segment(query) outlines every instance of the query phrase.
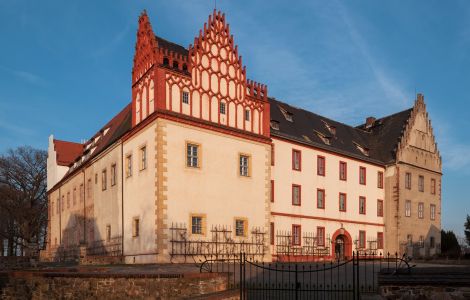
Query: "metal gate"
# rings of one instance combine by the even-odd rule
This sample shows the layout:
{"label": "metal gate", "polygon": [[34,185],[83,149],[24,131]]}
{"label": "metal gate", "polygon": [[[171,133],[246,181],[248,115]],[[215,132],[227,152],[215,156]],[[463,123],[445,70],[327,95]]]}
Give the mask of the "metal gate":
{"label": "metal gate", "polygon": [[410,267],[407,258],[388,254],[384,257],[381,253],[369,253],[353,252],[352,258],[345,260],[341,260],[317,262],[313,261],[303,262],[274,262],[268,263],[256,260],[256,256],[248,255],[242,253],[229,259],[208,259],[200,265],[201,271],[226,273],[228,280],[228,288],[239,290],[240,299],[360,299],[363,294],[378,292],[377,273],[382,272],[401,274],[410,272]]}

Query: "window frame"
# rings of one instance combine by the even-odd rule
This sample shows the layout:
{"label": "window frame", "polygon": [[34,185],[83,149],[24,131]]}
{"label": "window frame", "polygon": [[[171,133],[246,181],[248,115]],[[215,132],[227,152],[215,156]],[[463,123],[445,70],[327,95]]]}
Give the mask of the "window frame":
{"label": "window frame", "polygon": [[435,220],[436,218],[436,205],[434,204],[430,204],[430,220]]}
{"label": "window frame", "polygon": [[111,226],[112,225],[108,224],[106,226],[106,242],[110,242],[111,238]]}
{"label": "window frame", "polygon": [[377,216],[379,217],[383,217],[384,215],[384,201],[381,199],[377,199]]}
{"label": "window frame", "polygon": [[221,101],[219,105],[219,113],[222,115],[226,115],[226,103],[223,101]]}
{"label": "window frame", "polygon": [[[302,203],[301,196],[301,185],[297,184],[292,184],[291,193],[291,201],[293,206],[301,206],[301,201]],[[297,187],[298,189],[298,203],[295,203],[294,200],[294,191]]]}
{"label": "window frame", "polygon": [[[299,224],[292,224],[292,240],[291,242],[293,246],[301,246],[302,242],[301,232],[301,225]],[[296,228],[297,230],[298,228],[298,237],[295,233],[297,232]],[[296,240],[296,236],[298,239],[299,240]]]}
{"label": "window frame", "polygon": [[424,202],[419,202],[418,205],[418,218],[420,219],[424,219]]}
{"label": "window frame", "polygon": [[132,222],[132,237],[134,238],[138,238],[140,235],[140,218],[138,217],[133,217]]}
{"label": "window frame", "polygon": [[270,222],[270,245],[274,245],[275,243],[275,226],[274,222]]}
{"label": "window frame", "polygon": [[132,154],[127,154],[126,157],[126,178],[132,177],[133,171],[133,163]]}
{"label": "window frame", "polygon": [[377,186],[379,189],[383,189],[384,187],[384,175],[383,171],[378,171],[377,174]]}
{"label": "window frame", "polygon": [[405,217],[411,217],[411,215],[412,205],[411,200],[405,200]]}
{"label": "window frame", "polygon": [[[365,196],[359,196],[359,214],[364,215],[366,215],[367,210],[366,207],[367,203],[366,198]],[[364,209],[362,213],[361,211],[361,200],[363,200],[364,206],[363,204]]]}
{"label": "window frame", "polygon": [[250,122],[251,112],[251,110],[249,109],[245,109],[245,114],[244,118],[245,122]]}
{"label": "window frame", "polygon": [[101,181],[102,187],[102,191],[105,191],[107,188],[107,170],[108,169],[104,168],[101,173],[102,173],[102,183]]}
{"label": "window frame", "polygon": [[[339,200],[338,204],[339,204],[338,208],[340,212],[346,212],[347,210],[347,194],[345,193],[340,192],[339,195],[338,202]],[[344,209],[341,209],[341,196],[344,196]]]}
{"label": "window frame", "polygon": [[117,174],[116,163],[113,163],[111,166],[110,171],[111,175],[110,180],[111,186],[115,186],[116,184]]}
{"label": "window frame", "polygon": [[[206,216],[205,214],[195,213],[191,213],[189,217],[190,230],[189,231],[191,235],[200,236],[205,236],[206,234]],[[193,222],[194,218],[200,218],[201,220],[200,228],[200,232],[194,232],[195,224]]]}
{"label": "window frame", "polygon": [[410,172],[406,172],[405,175],[405,188],[409,190],[411,190],[412,184],[412,174]]}
{"label": "window frame", "polygon": [[431,178],[431,194],[434,195],[436,194],[436,180],[435,178]]}
{"label": "window frame", "polygon": [[419,192],[423,192],[425,191],[424,182],[424,177],[423,175],[419,175],[418,180],[418,188]]}
{"label": "window frame", "polygon": [[[317,204],[317,206],[316,204],[317,209],[326,209],[326,194],[325,189],[323,189],[317,188],[316,196]],[[322,194],[323,197],[322,202],[322,206],[318,205],[320,204],[319,199],[320,199],[319,195]]]}
{"label": "window frame", "polygon": [[[301,150],[296,149],[292,149],[292,170],[299,171],[301,171],[302,167],[301,165],[302,163],[302,155]],[[297,160],[298,157],[298,161]],[[298,166],[297,165],[298,162]]]}
{"label": "window frame", "polygon": [[[325,247],[326,245],[326,231],[324,226],[317,226],[317,236],[316,238],[317,242],[317,246],[320,246]],[[320,236],[320,232],[322,233]],[[320,238],[321,236],[321,240]]]}
{"label": "window frame", "polygon": [[383,232],[377,232],[377,249],[379,250],[383,250],[384,248],[384,236]]}
{"label": "window frame", "polygon": [[270,195],[271,197],[270,202],[273,203],[275,202],[275,184],[274,180],[271,180],[271,191]]}
{"label": "window frame", "polygon": [[[248,178],[251,177],[251,155],[244,153],[239,153],[238,158],[238,173],[240,177]],[[242,165],[242,157],[248,158],[247,159],[247,166]],[[242,169],[244,171],[245,169],[246,167],[246,175],[243,171],[242,173]]]}
{"label": "window frame", "polygon": [[320,176],[326,176],[326,160],[325,156],[319,155],[317,155],[317,175]]}
{"label": "window frame", "polygon": [[[196,169],[200,169],[201,167],[201,149],[202,151],[201,144],[190,141],[186,141],[185,144],[185,165],[187,168]],[[196,148],[196,156],[194,156],[192,148]],[[196,160],[196,166],[192,165],[194,157]],[[191,147],[191,154],[188,154],[189,147]]]}
{"label": "window frame", "polygon": [[[241,217],[235,217],[234,220],[235,237],[239,237],[237,238],[243,237],[247,237],[248,233],[248,222],[247,218]],[[241,235],[239,235],[237,224],[239,221],[243,222],[243,231]]]}
{"label": "window frame", "polygon": [[146,145],[142,145],[139,149],[139,171],[143,171],[143,170],[147,169],[147,149]]}
{"label": "window frame", "polygon": [[[339,164],[339,180],[343,181],[347,181],[347,162],[343,161],[340,161]],[[344,178],[342,175],[342,166],[344,166]]]}
{"label": "window frame", "polygon": [[361,249],[366,249],[366,231],[364,230],[359,230],[358,244],[358,248]]}
{"label": "window frame", "polygon": [[[187,91],[182,91],[181,98],[182,96],[182,104],[185,104],[189,105],[189,92]],[[184,96],[186,95],[187,97]]]}
{"label": "window frame", "polygon": [[367,179],[367,171],[366,167],[360,166],[359,167],[359,184],[362,185],[366,185]]}

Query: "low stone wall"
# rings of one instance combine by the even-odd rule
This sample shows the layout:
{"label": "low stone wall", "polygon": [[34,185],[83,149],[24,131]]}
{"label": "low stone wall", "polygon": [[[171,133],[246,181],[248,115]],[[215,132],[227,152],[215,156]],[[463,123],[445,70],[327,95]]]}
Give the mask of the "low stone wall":
{"label": "low stone wall", "polygon": [[16,272],[2,272],[0,276],[0,299],[109,299],[182,299],[200,295],[213,293],[225,290],[227,286],[227,279],[225,274],[210,273],[180,274],[110,274],[100,273],[96,274],[86,273],[69,274],[65,273]]}
{"label": "low stone wall", "polygon": [[414,286],[398,285],[393,286],[384,286],[380,287],[380,294],[383,298],[388,299],[455,299],[455,300],[460,299],[470,299],[470,287],[446,287],[440,286],[418,285]]}
{"label": "low stone wall", "polygon": [[36,260],[28,257],[18,256],[0,256],[0,270],[6,270],[19,269],[31,267],[31,265],[35,263]]}
{"label": "low stone wall", "polygon": [[80,257],[79,262],[80,265],[105,265],[120,264],[124,263],[123,257],[121,256],[83,256],[85,257]]}

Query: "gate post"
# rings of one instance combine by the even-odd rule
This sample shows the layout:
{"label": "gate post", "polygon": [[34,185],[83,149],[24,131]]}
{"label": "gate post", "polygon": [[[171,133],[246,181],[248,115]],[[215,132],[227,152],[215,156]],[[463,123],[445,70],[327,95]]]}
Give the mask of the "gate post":
{"label": "gate post", "polygon": [[239,277],[240,283],[239,281],[240,295],[240,300],[243,300],[243,284],[244,280],[243,275],[243,254],[244,253],[240,252],[239,269],[240,275],[239,273]]}
{"label": "gate post", "polygon": [[360,261],[359,257],[359,253],[357,251],[356,254],[356,280],[357,282],[355,292],[356,290],[356,299],[360,300],[360,282],[359,273],[360,275],[359,269]]}

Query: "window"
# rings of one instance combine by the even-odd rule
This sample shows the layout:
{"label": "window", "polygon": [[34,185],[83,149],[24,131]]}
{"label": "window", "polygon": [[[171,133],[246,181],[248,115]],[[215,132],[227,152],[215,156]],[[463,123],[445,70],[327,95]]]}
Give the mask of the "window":
{"label": "window", "polygon": [[61,203],[61,207],[62,213],[64,211],[65,207],[65,199],[64,201],[65,196],[63,195],[62,195]]}
{"label": "window", "polygon": [[366,214],[366,198],[362,196],[360,196],[359,199],[359,213],[362,214]]}
{"label": "window", "polygon": [[292,225],[292,244],[295,245],[301,245],[301,225]]}
{"label": "window", "polygon": [[146,169],[147,165],[147,155],[146,148],[145,146],[140,148],[140,170],[142,170]]}
{"label": "window", "polygon": [[199,215],[193,215],[191,218],[191,233],[194,234],[200,234],[200,235],[204,234],[203,229],[203,216]]}
{"label": "window", "polygon": [[359,248],[360,248],[364,249],[366,245],[366,232],[361,230],[360,232],[359,230]]}
{"label": "window", "polygon": [[72,201],[74,207],[76,204],[76,197],[77,191],[75,187],[74,188],[73,190]]}
{"label": "window", "polygon": [[126,177],[128,177],[132,176],[132,155],[127,155],[126,158]]}
{"label": "window", "polygon": [[384,248],[383,239],[383,232],[378,232],[377,235],[377,249],[382,249]]}
{"label": "window", "polygon": [[83,202],[84,194],[84,185],[82,184],[80,184],[79,194],[80,203]]}
{"label": "window", "polygon": [[219,107],[220,114],[221,114],[225,115],[226,113],[226,106],[225,102],[221,102],[220,105],[220,109]]}
{"label": "window", "polygon": [[54,200],[53,202],[52,200],[50,209],[51,213],[51,216],[55,215],[54,214]]}
{"label": "window", "polygon": [[244,176],[246,177],[250,176],[250,165],[249,167],[250,157],[247,155],[240,155],[239,158],[239,164],[240,162],[239,168],[239,172],[240,176]]}
{"label": "window", "polygon": [[347,180],[347,163],[342,161],[340,161],[339,164],[339,179],[345,181]]}
{"label": "window", "polygon": [[405,175],[405,188],[407,189],[411,189],[411,173],[407,172]]}
{"label": "window", "polygon": [[292,153],[292,169],[295,170],[300,171],[301,169],[301,151],[299,150],[294,150],[293,148]]}
{"label": "window", "polygon": [[245,121],[250,121],[250,110],[246,109],[248,110],[245,110]]}
{"label": "window", "polygon": [[292,205],[299,206],[301,205],[301,186],[299,185],[293,184],[292,187]]}
{"label": "window", "polygon": [[321,156],[317,156],[317,175],[321,176],[325,176],[325,157]]}
{"label": "window", "polygon": [[189,104],[189,93],[185,91],[183,91],[182,96],[182,102],[185,104]]}
{"label": "window", "polygon": [[274,180],[271,180],[271,202],[274,202],[274,191],[275,193],[274,188]]}
{"label": "window", "polygon": [[270,127],[275,130],[279,130],[279,122],[274,120],[271,120],[270,123]]}
{"label": "window", "polygon": [[405,205],[405,215],[406,217],[410,217],[411,215],[411,200],[406,200]]}
{"label": "window", "polygon": [[116,183],[116,179],[117,175],[116,170],[116,164],[112,164],[111,167],[111,175],[110,173],[111,177],[111,186],[114,186]]}
{"label": "window", "polygon": [[383,217],[383,200],[377,200],[377,216],[382,217]]}
{"label": "window", "polygon": [[420,235],[419,239],[418,246],[422,248],[424,247],[424,236]]}
{"label": "window", "polygon": [[424,176],[420,175],[419,178],[418,187],[420,192],[424,192]]}
{"label": "window", "polygon": [[95,173],[95,184],[98,184],[98,173]]}
{"label": "window", "polygon": [[106,190],[107,186],[107,172],[105,168],[103,171],[102,169],[102,189],[103,191]]}
{"label": "window", "polygon": [[140,231],[140,219],[138,218],[134,218],[133,220],[132,233],[133,237],[139,237]]}
{"label": "window", "polygon": [[274,166],[275,164],[275,145],[273,144],[271,144],[271,166]]}
{"label": "window", "polygon": [[377,187],[382,189],[383,187],[384,182],[383,181],[383,172],[379,171],[378,170],[377,177]]}
{"label": "window", "polygon": [[87,184],[87,195],[88,199],[91,199],[92,187],[92,180],[90,179],[88,179]]}
{"label": "window", "polygon": [[430,206],[430,218],[431,220],[435,220],[436,212],[436,205],[432,204]]}
{"label": "window", "polygon": [[273,245],[274,245],[275,235],[275,227],[274,222],[271,222],[270,225],[270,244]]}
{"label": "window", "polygon": [[325,190],[323,189],[317,189],[317,208],[321,209],[325,209]]}
{"label": "window", "polygon": [[60,212],[60,208],[61,206],[60,201],[60,197],[57,198],[56,209],[56,214],[59,214]]}
{"label": "window", "polygon": [[292,122],[293,122],[293,117],[292,113],[288,112],[287,110],[280,106],[278,106],[281,112],[287,121]]}
{"label": "window", "polygon": [[345,193],[339,193],[339,211],[341,211],[345,212],[346,210],[346,201],[347,197]]}
{"label": "window", "polygon": [[436,194],[436,181],[435,179],[431,179],[431,194],[434,194],[432,195]]}
{"label": "window", "polygon": [[408,246],[412,246],[413,244],[413,239],[411,234],[408,234],[407,237],[407,244]]}
{"label": "window", "polygon": [[419,202],[418,205],[418,218],[423,219],[424,217],[424,204],[423,202]]}
{"label": "window", "polygon": [[236,219],[235,222],[235,233],[237,237],[242,237],[246,236],[247,230],[247,221],[244,219]]}
{"label": "window", "polygon": [[362,185],[366,185],[366,168],[364,167],[360,167],[359,170],[359,183]]}
{"label": "window", "polygon": [[67,192],[67,209],[71,208],[70,207],[70,192]]}
{"label": "window", "polygon": [[435,248],[435,238],[434,237],[430,237],[430,248]]}
{"label": "window", "polygon": [[320,246],[325,246],[325,227],[317,227],[317,245]]}
{"label": "window", "polygon": [[199,145],[194,144],[190,143],[187,143],[186,146],[186,165],[189,167],[198,168],[199,166]]}
{"label": "window", "polygon": [[106,240],[108,243],[111,239],[111,225],[107,225],[106,228]]}

